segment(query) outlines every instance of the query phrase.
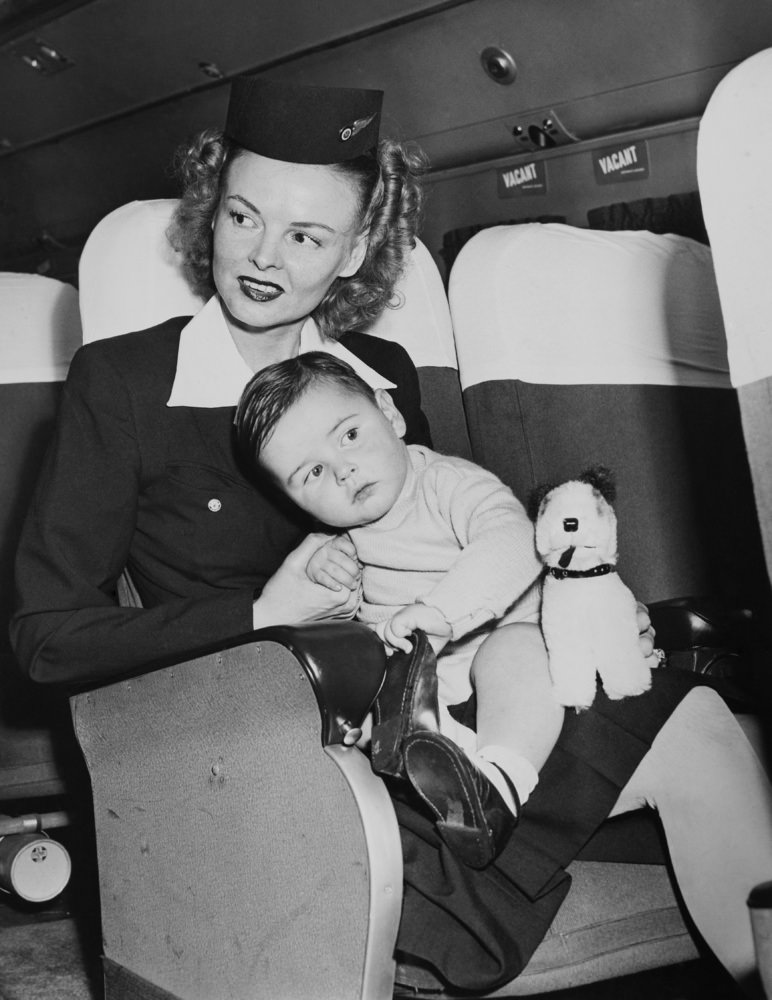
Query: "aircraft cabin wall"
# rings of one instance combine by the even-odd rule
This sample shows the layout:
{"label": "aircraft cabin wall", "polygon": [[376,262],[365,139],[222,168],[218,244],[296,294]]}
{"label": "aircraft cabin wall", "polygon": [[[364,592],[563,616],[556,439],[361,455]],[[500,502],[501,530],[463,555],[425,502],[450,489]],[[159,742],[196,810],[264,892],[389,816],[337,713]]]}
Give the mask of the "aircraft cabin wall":
{"label": "aircraft cabin wall", "polygon": [[465,241],[480,227],[518,222],[553,221],[584,228],[643,228],[676,233],[707,242],[697,191],[696,165],[697,119],[617,134],[526,156],[498,158],[483,164],[437,172],[429,177],[426,221],[421,235],[447,279],[452,262]]}
{"label": "aircraft cabin wall", "polygon": [[[245,71],[321,85],[376,87],[385,90],[384,131],[423,146],[432,168],[425,238],[438,258],[446,230],[504,220],[558,215],[575,225],[587,225],[586,210],[609,203],[695,190],[693,141],[696,124],[714,88],[734,65],[772,43],[772,6],[768,0],[373,0],[320,4],[314,0],[222,0],[0,0],[0,269],[36,271],[76,282],[78,252],[91,229],[109,211],[136,198],[172,197],[177,189],[169,168],[175,147],[196,130],[223,122],[230,78]],[[648,144],[649,175],[642,179],[602,186],[588,168],[592,150],[639,137]],[[498,166],[520,169],[541,163],[546,171],[546,191],[499,190]],[[513,58],[514,80],[507,83],[506,54]]]}

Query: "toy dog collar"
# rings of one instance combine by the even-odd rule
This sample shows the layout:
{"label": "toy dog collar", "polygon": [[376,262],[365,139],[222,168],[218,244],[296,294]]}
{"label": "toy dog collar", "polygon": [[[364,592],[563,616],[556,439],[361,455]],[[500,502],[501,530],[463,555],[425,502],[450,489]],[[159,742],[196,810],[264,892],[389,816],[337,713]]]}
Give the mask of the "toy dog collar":
{"label": "toy dog collar", "polygon": [[616,571],[616,567],[608,563],[606,564],[601,564],[586,570],[573,570],[565,568],[555,567],[547,567],[547,573],[556,579],[560,580],[568,578],[574,579],[581,578],[587,578],[603,576]]}

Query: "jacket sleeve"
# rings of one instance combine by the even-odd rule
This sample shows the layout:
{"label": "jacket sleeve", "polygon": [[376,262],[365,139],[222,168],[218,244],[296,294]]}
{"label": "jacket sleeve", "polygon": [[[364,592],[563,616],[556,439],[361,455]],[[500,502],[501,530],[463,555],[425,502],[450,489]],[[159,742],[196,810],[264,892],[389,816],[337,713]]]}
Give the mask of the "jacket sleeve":
{"label": "jacket sleeve", "polygon": [[523,507],[509,488],[494,475],[470,465],[467,469],[439,463],[429,471],[436,476],[435,489],[443,518],[452,528],[461,550],[454,564],[430,592],[421,598],[420,602],[439,610],[452,629],[452,638],[456,640],[493,618],[500,618],[536,584],[541,572],[541,564],[535,550],[533,526]]}
{"label": "jacket sleeve", "polygon": [[85,348],[76,355],[63,390],[58,424],[43,465],[23,531],[16,559],[16,608],[11,624],[11,638],[21,669],[37,682],[102,681],[182,656],[187,652],[251,630],[253,592],[248,589],[218,593],[212,596],[173,600],[148,610],[117,606],[116,583],[126,564],[135,526],[142,462],[132,404],[124,379],[103,358]]}

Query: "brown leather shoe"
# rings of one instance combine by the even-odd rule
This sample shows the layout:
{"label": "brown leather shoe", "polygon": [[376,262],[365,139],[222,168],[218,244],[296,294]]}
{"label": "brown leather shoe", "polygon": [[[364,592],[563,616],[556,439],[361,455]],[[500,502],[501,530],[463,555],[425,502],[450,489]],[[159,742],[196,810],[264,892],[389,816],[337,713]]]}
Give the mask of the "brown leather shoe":
{"label": "brown leather shoe", "polygon": [[[403,750],[406,774],[414,789],[436,817],[436,829],[450,850],[468,866],[480,869],[490,864],[503,849],[517,823],[517,818],[506,805],[500,793],[457,745],[440,733],[416,733],[406,739]],[[519,801],[515,788],[504,774],[512,793],[519,812]]]}
{"label": "brown leather shoe", "polygon": [[439,732],[439,714],[437,690],[436,656],[424,631],[417,630],[413,634],[413,647],[410,653],[398,651],[388,658],[386,673],[383,684],[373,706],[373,727],[371,743],[371,765],[376,774],[405,778],[402,750],[405,739],[415,732]]}

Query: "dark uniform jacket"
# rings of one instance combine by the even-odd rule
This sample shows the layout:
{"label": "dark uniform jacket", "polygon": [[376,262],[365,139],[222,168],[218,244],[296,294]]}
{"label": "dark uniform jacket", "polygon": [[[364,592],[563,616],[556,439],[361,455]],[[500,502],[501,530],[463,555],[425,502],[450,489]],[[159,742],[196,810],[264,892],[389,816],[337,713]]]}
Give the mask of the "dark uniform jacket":
{"label": "dark uniform jacket", "polygon": [[[239,467],[232,446],[233,408],[167,407],[176,369],[180,333],[188,318],[177,318],[152,329],[90,344],[76,353],[64,388],[59,419],[23,532],[16,564],[17,606],[10,630],[19,662],[31,678],[46,682],[104,679],[247,632],[252,628],[252,600],[310,526],[288,500],[261,492]],[[391,393],[407,421],[409,441],[428,442],[428,427],[421,411],[417,374],[406,352],[396,344],[354,332],[343,339],[344,346],[398,387]],[[120,608],[116,601],[116,581],[127,565],[145,608]]]}

